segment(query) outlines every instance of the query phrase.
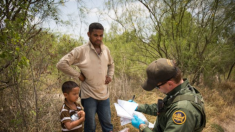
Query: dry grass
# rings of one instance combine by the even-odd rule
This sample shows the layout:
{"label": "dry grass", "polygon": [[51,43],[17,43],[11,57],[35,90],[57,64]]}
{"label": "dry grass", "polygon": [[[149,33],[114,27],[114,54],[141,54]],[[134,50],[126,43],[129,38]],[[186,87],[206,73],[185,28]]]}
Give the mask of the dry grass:
{"label": "dry grass", "polygon": [[[210,88],[202,86],[197,86],[197,88],[202,94],[204,98],[205,102],[205,106],[207,118],[207,123],[206,128],[202,131],[205,132],[231,132],[233,131],[233,127],[235,123],[234,116],[235,118],[234,110],[235,112],[235,83],[231,82],[224,82],[220,84],[215,84],[213,88]],[[164,95],[160,93],[156,90],[149,92],[142,90],[139,83],[134,82],[127,85],[129,86],[124,89],[126,90],[121,92],[129,91],[130,94],[125,97],[120,99],[128,100],[132,98],[130,97],[135,94],[137,96],[136,97],[135,101],[140,104],[143,103],[156,103],[158,99],[158,98],[162,98],[166,95]],[[114,126],[114,131],[116,132],[121,130],[125,128],[126,127],[130,128],[130,132],[135,132],[138,130],[135,128],[130,124],[124,126],[120,126],[120,120],[118,116],[117,118],[116,111],[113,104],[117,100],[111,100],[113,101],[111,105],[112,115],[112,119]],[[150,122],[154,123],[157,117],[146,115],[146,117]],[[113,91],[110,96],[116,99],[116,95],[115,91]],[[113,85],[112,83],[112,87],[116,85],[117,85],[115,81]],[[133,83],[135,84],[135,86],[132,86]],[[102,131],[97,130],[100,132]]]}
{"label": "dry grass", "polygon": [[232,132],[234,128],[233,129],[235,122],[234,116],[235,118],[234,110],[235,112],[235,83],[231,82],[224,82],[220,84],[215,84],[215,86],[213,89],[207,88],[201,88],[199,89],[202,93],[206,103],[205,108],[206,106],[207,122],[207,126],[205,130],[206,132],[215,131],[221,132],[223,131]]}
{"label": "dry grass", "polygon": [[[58,84],[56,81],[48,79],[43,77],[44,78],[36,83],[37,95],[37,104],[38,102],[37,108],[38,112],[36,112],[36,104],[35,95],[33,91],[33,85],[30,81],[26,81],[21,85],[19,85],[18,92],[15,86],[0,92],[1,96],[0,107],[0,131],[7,132],[14,132],[18,131],[25,132],[32,132],[39,131],[37,132],[54,131],[60,131],[60,127],[58,114],[59,108],[62,104],[61,103],[61,99],[58,95],[56,91],[58,91]],[[23,109],[19,108],[21,103],[22,108]],[[24,120],[27,123],[24,126]]]}
{"label": "dry grass", "polygon": [[[0,131],[7,131],[11,132],[16,131],[21,131],[34,132],[38,128],[38,132],[51,131],[56,132],[60,130],[59,110],[63,102],[63,97],[60,89],[61,83],[68,79],[67,78],[60,82],[52,79],[45,78],[40,81],[44,81],[43,82],[38,89],[38,105],[39,109],[38,116],[38,121],[36,124],[35,117],[35,104],[34,95],[30,86],[30,85],[20,92],[25,92],[24,94],[22,93],[20,95],[24,110],[28,128],[23,127],[20,113],[19,104],[15,98],[15,93],[14,89],[5,90],[0,92],[1,96],[0,107]],[[232,132],[235,121],[234,119],[235,115],[234,113],[235,109],[235,83],[231,82],[224,82],[220,84],[215,84],[213,88],[198,86],[197,88],[202,94],[204,98],[207,118],[207,123],[206,127],[202,132]],[[133,80],[128,80],[127,76],[122,76],[119,78],[115,78],[113,82],[109,85],[111,105],[112,122],[114,126],[114,132],[117,132],[125,128],[129,128],[129,132],[134,132],[139,131],[130,124],[123,126],[120,125],[120,118],[116,115],[116,111],[114,105],[117,101],[119,99],[127,100],[131,99],[133,95],[136,95],[135,101],[140,104],[143,103],[157,103],[158,98],[162,98],[166,95],[164,95],[155,90],[148,92],[143,90],[140,86],[141,82]],[[157,117],[146,115],[146,117],[150,122],[154,123]],[[97,132],[102,132],[101,128],[99,124],[98,117],[96,117],[97,128]]]}

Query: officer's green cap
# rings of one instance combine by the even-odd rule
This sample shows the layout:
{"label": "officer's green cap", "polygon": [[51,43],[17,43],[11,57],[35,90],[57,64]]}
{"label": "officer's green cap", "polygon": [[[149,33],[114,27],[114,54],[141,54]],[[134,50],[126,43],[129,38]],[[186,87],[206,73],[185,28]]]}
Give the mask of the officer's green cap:
{"label": "officer's green cap", "polygon": [[146,70],[147,74],[147,79],[145,83],[142,86],[143,89],[149,91],[153,89],[157,86],[158,83],[163,83],[170,80],[171,79],[176,75],[177,71],[177,69],[173,60],[171,60],[163,58],[160,58],[154,61],[148,66]]}

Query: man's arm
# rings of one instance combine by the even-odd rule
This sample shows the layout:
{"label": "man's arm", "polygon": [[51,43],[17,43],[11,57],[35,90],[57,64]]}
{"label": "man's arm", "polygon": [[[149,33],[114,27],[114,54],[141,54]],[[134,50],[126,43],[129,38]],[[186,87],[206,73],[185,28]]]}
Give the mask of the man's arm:
{"label": "man's arm", "polygon": [[177,131],[187,132],[194,131],[195,129],[196,121],[197,121],[195,117],[194,112],[193,114],[190,110],[186,109],[179,108],[179,109],[172,110],[171,114],[169,115],[171,116],[167,116],[168,123],[167,121],[166,125],[166,129],[165,127],[164,132],[170,132],[174,131],[179,132]]}
{"label": "man's arm", "polygon": [[61,71],[64,73],[76,78],[80,78],[78,79],[82,78],[80,77],[81,75],[78,71],[72,68],[71,65],[73,65],[79,58],[79,53],[78,49],[74,48],[76,49],[74,49],[63,57],[61,59],[57,64],[56,67]]}
{"label": "man's arm", "polygon": [[109,84],[112,80],[112,78],[114,74],[114,68],[115,70],[114,62],[109,50],[108,49],[109,60],[108,69],[106,78],[105,83],[105,84]]}
{"label": "man's arm", "polygon": [[114,63],[112,59],[112,63],[111,62],[108,66],[108,69],[107,76],[111,78],[111,80],[114,74]]}

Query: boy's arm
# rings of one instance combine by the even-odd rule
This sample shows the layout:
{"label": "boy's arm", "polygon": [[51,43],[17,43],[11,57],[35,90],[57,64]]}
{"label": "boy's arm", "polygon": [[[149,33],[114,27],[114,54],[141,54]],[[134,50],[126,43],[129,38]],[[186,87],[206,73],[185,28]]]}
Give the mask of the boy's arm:
{"label": "boy's arm", "polygon": [[72,122],[66,122],[64,123],[65,127],[69,130],[83,123],[85,119],[85,113],[82,109],[81,111],[78,111],[78,116],[81,117],[77,120]]}

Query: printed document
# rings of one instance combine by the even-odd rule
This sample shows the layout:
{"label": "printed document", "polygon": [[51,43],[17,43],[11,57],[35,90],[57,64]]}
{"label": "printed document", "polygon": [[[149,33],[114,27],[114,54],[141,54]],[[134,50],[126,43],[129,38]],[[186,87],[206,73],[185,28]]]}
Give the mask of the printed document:
{"label": "printed document", "polygon": [[121,126],[123,125],[127,125],[125,124],[131,123],[131,119],[132,119],[134,115],[138,116],[138,117],[147,123],[147,122],[149,123],[149,128],[153,128],[154,125],[152,123],[148,122],[146,118],[141,112],[139,112],[135,111],[135,110],[138,105],[137,103],[131,102],[130,102],[123,100],[118,99],[118,103],[114,103],[116,111],[117,111],[117,115],[120,117],[121,125]]}

